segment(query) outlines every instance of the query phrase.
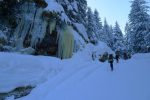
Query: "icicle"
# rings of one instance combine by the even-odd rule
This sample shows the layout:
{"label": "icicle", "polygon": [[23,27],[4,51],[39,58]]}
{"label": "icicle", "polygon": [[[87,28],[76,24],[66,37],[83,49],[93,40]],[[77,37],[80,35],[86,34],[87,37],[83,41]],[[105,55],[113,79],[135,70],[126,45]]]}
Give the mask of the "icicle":
{"label": "icicle", "polygon": [[39,42],[43,42],[42,41],[46,33],[47,21],[41,21],[43,20],[39,21],[39,23],[35,24],[34,28],[32,32],[31,46],[34,46],[32,47],[37,46],[35,45]]}
{"label": "icicle", "polygon": [[20,48],[20,49],[23,48],[23,42],[30,29],[31,26],[30,26],[32,22],[34,16],[33,13],[35,10],[36,9],[34,5],[30,3],[29,7],[30,6],[30,11],[27,10],[29,10],[26,6],[29,4],[27,3],[25,3],[22,7],[22,13],[23,11],[22,18],[21,17],[20,22],[17,27],[14,33],[15,36],[14,37],[16,40],[16,45],[17,49]]}
{"label": "icicle", "polygon": [[20,39],[17,39],[16,43],[17,41],[16,50],[17,51],[18,51],[23,48],[23,41],[22,43],[23,39],[22,38],[18,38]]}
{"label": "icicle", "polygon": [[62,59],[64,59],[71,58],[73,53],[74,43],[74,37],[72,31],[72,27],[66,26],[60,31],[62,33],[59,33],[58,40],[58,57]]}
{"label": "icicle", "polygon": [[[36,6],[32,3],[25,3],[22,8],[22,12],[23,12],[22,18],[17,28],[16,29],[14,35],[15,33],[15,38],[17,39],[16,42],[16,46],[19,48],[23,48],[23,43],[25,41],[25,37],[28,35],[31,35],[31,43],[30,43],[32,47],[35,47],[37,43],[42,41],[46,33],[47,21],[42,19],[41,16],[43,12],[43,8],[39,8],[35,7]],[[22,47],[18,47],[18,46],[22,46]],[[28,7],[25,6],[29,5],[28,6]],[[18,42],[19,40],[19,44]]]}
{"label": "icicle", "polygon": [[51,20],[49,24],[50,34],[52,34],[52,31],[55,30],[56,26],[56,20],[52,19],[54,20]]}

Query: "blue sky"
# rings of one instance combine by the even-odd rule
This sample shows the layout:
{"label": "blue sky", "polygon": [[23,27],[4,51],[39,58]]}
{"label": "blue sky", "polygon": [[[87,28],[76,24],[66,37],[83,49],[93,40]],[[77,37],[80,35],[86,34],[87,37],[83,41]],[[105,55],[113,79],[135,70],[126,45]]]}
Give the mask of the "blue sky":
{"label": "blue sky", "polygon": [[[132,1],[130,0],[87,0],[88,4],[88,6],[90,6],[94,11],[95,7],[99,12],[101,19],[102,17],[102,22],[106,16],[106,18],[108,23],[114,26],[114,25],[116,21],[117,20],[123,32],[124,30],[125,25],[128,20],[128,15],[130,11],[131,8],[130,7],[131,3],[128,1]],[[147,0],[147,2],[150,2],[150,0]],[[149,4],[150,6],[150,3]]]}

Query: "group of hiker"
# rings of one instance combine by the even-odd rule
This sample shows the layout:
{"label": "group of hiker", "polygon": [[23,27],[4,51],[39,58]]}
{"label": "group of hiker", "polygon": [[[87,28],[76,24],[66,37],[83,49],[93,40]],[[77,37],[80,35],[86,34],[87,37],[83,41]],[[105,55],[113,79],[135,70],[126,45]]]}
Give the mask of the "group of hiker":
{"label": "group of hiker", "polygon": [[[126,60],[131,58],[131,54],[124,51],[125,52],[121,52],[118,50],[114,53],[116,54],[108,54],[108,52],[106,52],[102,55],[100,55],[99,60],[101,62],[109,61],[107,62],[110,63],[110,67],[112,72],[114,69],[113,64],[115,59],[117,63],[119,63],[119,59],[121,59],[121,58],[125,60]],[[92,58],[94,57],[92,54]],[[93,60],[94,60],[95,59],[93,59]]]}
{"label": "group of hiker", "polygon": [[116,62],[119,63],[120,56],[120,52],[118,51],[115,52],[115,56],[114,58],[113,54],[109,54],[108,59],[109,64],[110,62],[111,71],[113,71],[113,63],[115,58],[116,60]]}

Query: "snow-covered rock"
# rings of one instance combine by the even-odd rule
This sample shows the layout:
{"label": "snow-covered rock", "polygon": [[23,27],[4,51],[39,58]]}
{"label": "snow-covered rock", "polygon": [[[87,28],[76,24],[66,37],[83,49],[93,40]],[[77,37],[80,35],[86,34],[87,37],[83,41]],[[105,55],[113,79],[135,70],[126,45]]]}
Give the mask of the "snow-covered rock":
{"label": "snow-covered rock", "polygon": [[60,71],[61,66],[59,65],[61,61],[59,59],[51,57],[33,56],[26,55],[22,55],[13,53],[0,53],[0,65],[1,63],[0,70],[0,93],[6,93],[11,91],[18,87],[27,86],[29,85],[34,86],[45,81],[46,80],[48,75],[52,75],[52,76],[56,74]]}
{"label": "snow-covered rock", "polygon": [[62,6],[53,0],[47,0],[45,1],[49,4],[48,5],[44,10],[46,11],[58,13],[64,12],[64,10]]}
{"label": "snow-covered rock", "polygon": [[79,33],[82,37],[84,39],[87,41],[89,41],[88,35],[87,34],[85,26],[83,24],[75,23],[74,24]]}
{"label": "snow-covered rock", "polygon": [[31,48],[33,47],[30,47],[20,50],[20,53],[23,54],[35,54],[35,49]]}

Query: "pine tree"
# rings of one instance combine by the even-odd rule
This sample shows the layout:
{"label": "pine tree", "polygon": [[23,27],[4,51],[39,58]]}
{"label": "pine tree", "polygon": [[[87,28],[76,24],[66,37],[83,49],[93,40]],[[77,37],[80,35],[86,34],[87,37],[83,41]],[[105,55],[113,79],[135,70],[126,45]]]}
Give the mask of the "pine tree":
{"label": "pine tree", "polygon": [[94,15],[91,9],[92,8],[88,8],[87,15],[87,26],[88,24],[87,29],[87,33],[90,40],[92,42],[96,43],[97,42],[97,38],[95,32],[95,22]]}
{"label": "pine tree", "polygon": [[111,24],[109,27],[110,34],[109,35],[110,41],[109,39],[110,46],[113,50],[114,40],[113,28]]}
{"label": "pine tree", "polygon": [[71,20],[76,23],[82,23],[85,27],[86,25],[86,17],[87,5],[87,1],[85,0],[56,0],[58,3],[62,5],[66,13]]}
{"label": "pine tree", "polygon": [[146,32],[148,33],[145,34],[145,39],[144,37],[145,41],[146,48],[145,52],[150,52],[150,30]]}
{"label": "pine tree", "polygon": [[109,26],[106,19],[105,18],[104,23],[103,29],[102,40],[103,42],[107,43],[108,39],[107,35],[108,37],[109,27]]}
{"label": "pine tree", "polygon": [[86,20],[87,11],[86,13],[87,9],[87,1],[85,0],[76,0],[78,8],[78,15],[77,13],[78,17],[78,20],[81,24],[82,22],[84,26],[88,26],[86,24],[87,18]]}
{"label": "pine tree", "polygon": [[131,52],[132,50],[133,52],[132,48],[133,44],[131,43],[134,43],[130,41],[132,41],[131,30],[131,28],[130,28],[128,23],[126,23],[125,30],[125,45],[127,50]]}
{"label": "pine tree", "polygon": [[130,37],[131,35],[130,43],[132,44],[132,48],[135,53],[141,52],[145,52],[146,50],[146,46],[150,45],[149,42],[147,45],[147,41],[146,37],[149,32],[150,28],[150,22],[149,20],[150,18],[148,14],[148,6],[146,6],[146,1],[144,0],[134,0],[132,1],[131,10],[129,16],[129,27],[131,28],[130,32],[131,30]]}
{"label": "pine tree", "polygon": [[97,22],[96,25],[97,25],[99,30],[101,30],[103,26],[102,25],[101,19],[99,15],[99,13],[96,9],[94,12],[95,20]]}
{"label": "pine tree", "polygon": [[124,44],[124,39],[123,41],[124,37],[123,39],[123,34],[117,21],[115,24],[115,26],[113,31],[114,33],[114,44],[113,48],[115,51],[118,50],[124,50],[125,49]]}
{"label": "pine tree", "polygon": [[106,19],[105,17],[103,29],[103,34],[101,35],[102,39],[102,41],[106,43],[108,46],[112,47],[113,43],[113,34],[111,32],[110,26],[108,24]]}
{"label": "pine tree", "polygon": [[[69,18],[69,20],[70,18],[73,22],[76,16],[72,16],[74,15],[72,14],[74,10],[71,5],[71,0],[69,3],[69,0],[56,0],[57,3],[61,5],[64,9],[66,14]],[[77,13],[76,11],[75,14]]]}
{"label": "pine tree", "polygon": [[114,34],[113,33],[113,26],[112,25],[108,26],[110,27],[110,33]]}
{"label": "pine tree", "polygon": [[97,10],[95,10],[94,13],[95,27],[95,33],[98,39],[98,40],[102,40],[101,39],[100,35],[102,34],[102,26],[101,17],[100,19],[99,14]]}

